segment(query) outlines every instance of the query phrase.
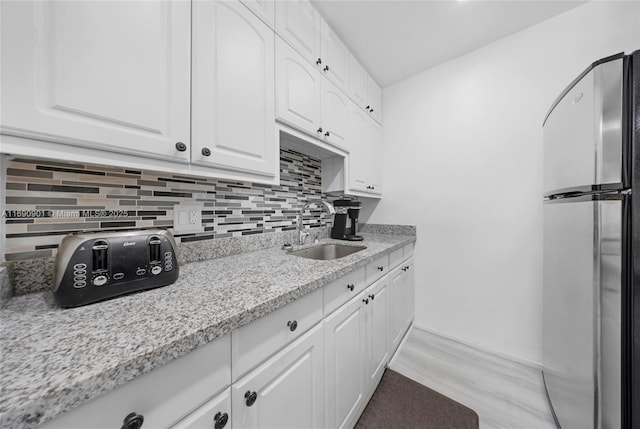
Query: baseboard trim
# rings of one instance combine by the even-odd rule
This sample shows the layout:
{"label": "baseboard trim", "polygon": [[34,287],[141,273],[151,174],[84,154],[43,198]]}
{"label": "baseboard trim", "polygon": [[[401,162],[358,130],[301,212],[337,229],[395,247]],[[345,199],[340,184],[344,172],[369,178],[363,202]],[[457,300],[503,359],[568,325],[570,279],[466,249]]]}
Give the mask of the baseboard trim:
{"label": "baseboard trim", "polygon": [[[458,343],[484,353],[504,359],[538,370],[542,370],[542,364],[538,362],[533,361],[509,354],[491,349],[485,346],[444,333],[440,331],[414,322],[411,327],[439,337],[444,339]],[[403,344],[402,344],[398,348],[399,351]],[[406,340],[406,336],[403,342]]]}

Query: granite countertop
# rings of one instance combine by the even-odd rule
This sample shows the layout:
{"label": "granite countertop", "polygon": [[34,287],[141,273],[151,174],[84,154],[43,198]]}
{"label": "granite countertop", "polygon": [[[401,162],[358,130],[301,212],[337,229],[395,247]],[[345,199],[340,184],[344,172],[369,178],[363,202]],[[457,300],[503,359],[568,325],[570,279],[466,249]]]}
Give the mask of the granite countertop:
{"label": "granite countertop", "polygon": [[15,297],[6,302],[0,311],[0,428],[31,428],[98,396],[231,331],[283,306],[366,264],[382,254],[390,252],[416,240],[416,236],[406,236],[364,233],[365,241],[356,243],[366,245],[367,249],[336,260],[320,261],[287,255],[285,250],[273,248],[183,265],[177,282],[171,285],[83,307],[63,310],[54,305],[52,292],[43,292]]}

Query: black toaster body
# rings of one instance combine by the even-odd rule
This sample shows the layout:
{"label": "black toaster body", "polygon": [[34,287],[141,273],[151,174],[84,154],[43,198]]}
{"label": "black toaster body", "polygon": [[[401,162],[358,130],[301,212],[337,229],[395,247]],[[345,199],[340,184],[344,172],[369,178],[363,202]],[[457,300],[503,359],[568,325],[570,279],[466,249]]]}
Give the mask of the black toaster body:
{"label": "black toaster body", "polygon": [[125,294],[167,285],[177,281],[179,269],[175,253],[175,241],[169,231],[157,229],[124,232],[71,234],[62,241],[56,258],[55,287],[54,295],[57,303],[62,307],[74,307],[92,303]]}

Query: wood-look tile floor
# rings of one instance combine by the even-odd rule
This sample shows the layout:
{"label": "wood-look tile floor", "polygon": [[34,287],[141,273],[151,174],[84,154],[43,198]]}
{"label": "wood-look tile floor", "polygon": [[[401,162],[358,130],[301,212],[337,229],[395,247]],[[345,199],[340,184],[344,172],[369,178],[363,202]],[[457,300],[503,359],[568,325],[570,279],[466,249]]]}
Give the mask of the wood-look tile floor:
{"label": "wood-look tile floor", "polygon": [[477,349],[414,327],[410,332],[408,338],[391,364],[392,369],[473,409],[479,416],[481,429],[556,429],[545,397],[540,370]]}

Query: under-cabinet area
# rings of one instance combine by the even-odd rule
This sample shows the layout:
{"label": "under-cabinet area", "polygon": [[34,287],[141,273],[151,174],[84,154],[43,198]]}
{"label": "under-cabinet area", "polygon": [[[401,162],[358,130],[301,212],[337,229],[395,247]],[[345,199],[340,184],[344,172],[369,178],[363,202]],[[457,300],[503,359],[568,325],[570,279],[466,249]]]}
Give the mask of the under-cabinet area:
{"label": "under-cabinet area", "polygon": [[[404,336],[413,318],[413,242],[392,252],[394,260],[387,254],[262,317],[122,386],[43,425],[43,429],[79,427],[89,421],[94,428],[132,427],[136,418],[144,421],[144,427],[199,428],[265,428],[286,427],[309,428],[348,428],[354,425],[380,379],[387,364],[399,345],[395,338]],[[393,273],[398,271],[403,272],[400,280]]]}

